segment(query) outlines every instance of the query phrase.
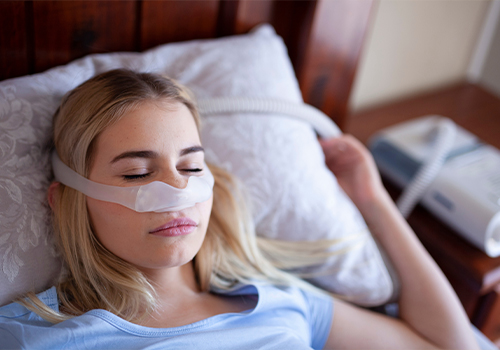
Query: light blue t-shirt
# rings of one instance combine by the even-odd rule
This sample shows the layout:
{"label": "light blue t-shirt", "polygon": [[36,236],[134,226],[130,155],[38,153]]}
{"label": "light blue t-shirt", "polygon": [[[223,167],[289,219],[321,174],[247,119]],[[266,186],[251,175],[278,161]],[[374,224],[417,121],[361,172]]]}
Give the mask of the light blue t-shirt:
{"label": "light blue t-shirt", "polygon": [[[309,349],[321,349],[325,344],[331,327],[333,311],[332,299],[324,295],[303,291],[297,288],[279,288],[272,285],[243,285],[225,295],[254,295],[259,298],[255,308],[246,312],[221,314],[185,326],[170,328],[150,328],[131,323],[105,310],[96,309],[58,324],[51,324],[19,304],[14,303],[0,308],[0,349],[9,349],[134,349],[284,349],[288,350]],[[38,295],[40,299],[53,310],[58,310],[59,301],[54,287]]]}

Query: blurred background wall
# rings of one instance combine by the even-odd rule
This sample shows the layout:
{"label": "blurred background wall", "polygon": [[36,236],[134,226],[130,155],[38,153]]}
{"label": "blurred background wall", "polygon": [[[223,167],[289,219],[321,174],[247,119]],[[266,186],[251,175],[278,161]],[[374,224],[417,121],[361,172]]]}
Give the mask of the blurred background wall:
{"label": "blurred background wall", "polygon": [[469,70],[469,81],[477,82],[500,97],[500,0],[496,0],[492,2],[485,23],[482,35],[479,40],[477,48]]}
{"label": "blurred background wall", "polygon": [[467,80],[478,83],[500,96],[500,26],[498,18],[500,13],[500,0],[378,0],[358,70],[350,103],[350,109],[354,112],[402,98]]}

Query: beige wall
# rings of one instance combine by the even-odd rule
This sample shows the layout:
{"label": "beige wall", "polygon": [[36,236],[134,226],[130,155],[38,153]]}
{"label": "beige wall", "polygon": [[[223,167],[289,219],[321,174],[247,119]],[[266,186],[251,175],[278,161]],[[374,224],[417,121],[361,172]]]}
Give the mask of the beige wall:
{"label": "beige wall", "polygon": [[484,62],[484,66],[482,68],[482,73],[478,82],[478,83],[482,85],[500,97],[500,21],[496,23],[493,35],[492,40],[488,49],[486,58]]}
{"label": "beige wall", "polygon": [[368,34],[350,101],[351,110],[355,111],[431,89],[443,86],[466,79],[467,70],[491,0],[379,0],[376,6],[372,26]]}

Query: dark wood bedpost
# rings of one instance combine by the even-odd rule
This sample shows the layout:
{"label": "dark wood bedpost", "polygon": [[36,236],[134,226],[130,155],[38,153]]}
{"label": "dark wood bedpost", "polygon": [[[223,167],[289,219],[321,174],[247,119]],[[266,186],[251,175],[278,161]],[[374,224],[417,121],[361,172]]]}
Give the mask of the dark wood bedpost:
{"label": "dark wood bedpost", "polygon": [[326,113],[342,128],[346,125],[349,99],[369,24],[373,7],[373,0],[352,1],[348,0],[318,0],[305,50],[298,69],[297,74],[305,101]]}
{"label": "dark wood bedpost", "polygon": [[341,127],[345,126],[348,109],[348,102],[361,53],[373,10],[373,0],[313,0],[297,1],[269,0],[263,1],[241,0],[221,0],[218,22],[218,35],[230,35],[244,33],[260,23],[268,22],[274,26],[278,34],[282,36],[286,44],[300,84],[304,100],[325,112]]}
{"label": "dark wood bedpost", "polygon": [[40,0],[36,1],[0,1],[0,80],[43,71],[54,66],[61,65],[88,54],[121,51],[141,51],[165,43],[246,33],[256,25],[262,23],[271,23],[285,41],[300,84],[304,100],[322,110],[341,126],[345,125],[349,98],[365,36],[368,28],[374,0],[199,0],[181,1],[129,0],[115,1],[50,1]]}

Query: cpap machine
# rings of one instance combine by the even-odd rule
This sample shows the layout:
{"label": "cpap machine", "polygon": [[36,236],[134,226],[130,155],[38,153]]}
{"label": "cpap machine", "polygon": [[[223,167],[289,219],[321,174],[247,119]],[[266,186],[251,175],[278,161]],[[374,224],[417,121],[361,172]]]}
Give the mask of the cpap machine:
{"label": "cpap machine", "polygon": [[483,143],[475,136],[446,118],[432,115],[412,120],[384,129],[373,136],[369,143],[369,147],[382,174],[404,189],[397,205],[406,217],[418,200],[436,216],[453,228],[467,240],[491,257],[500,256],[500,151],[494,147]]}

